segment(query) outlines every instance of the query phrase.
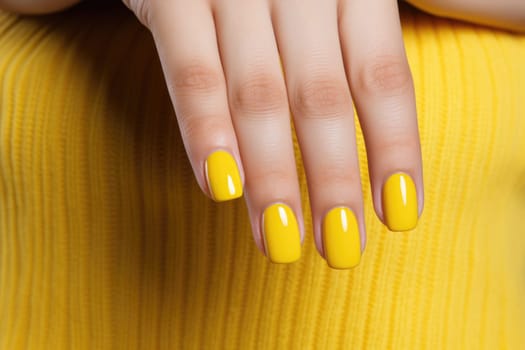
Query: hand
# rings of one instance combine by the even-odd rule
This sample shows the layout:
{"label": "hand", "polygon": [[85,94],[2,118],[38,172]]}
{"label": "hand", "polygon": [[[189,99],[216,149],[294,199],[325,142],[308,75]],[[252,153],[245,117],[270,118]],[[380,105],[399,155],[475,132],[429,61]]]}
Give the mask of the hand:
{"label": "hand", "polygon": [[365,241],[365,226],[352,103],[356,106],[366,142],[375,211],[380,219],[393,231],[413,230],[423,207],[423,184],[420,146],[412,79],[404,49],[397,5],[395,0],[357,0],[353,1],[319,0],[180,0],[166,1],[130,0],[127,4],[153,34],[186,149],[197,180],[203,191],[218,202],[241,197],[244,187],[255,240],[259,248],[274,262],[285,263],[298,260],[304,233],[303,219],[290,124],[291,109],[307,175],[316,247],[333,268],[349,268],[358,264]]}

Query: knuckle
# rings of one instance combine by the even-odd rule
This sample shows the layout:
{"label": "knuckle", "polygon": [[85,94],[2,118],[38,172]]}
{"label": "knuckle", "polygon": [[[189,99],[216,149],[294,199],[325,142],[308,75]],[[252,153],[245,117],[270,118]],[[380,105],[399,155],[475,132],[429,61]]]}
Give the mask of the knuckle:
{"label": "knuckle", "polygon": [[234,88],[231,97],[231,101],[232,109],[238,113],[251,115],[266,114],[285,109],[287,105],[287,97],[284,85],[279,79],[270,74],[259,74],[249,78]]}
{"label": "knuckle", "polygon": [[382,56],[366,64],[359,70],[357,78],[358,90],[370,94],[385,96],[402,94],[408,91],[412,86],[412,79],[408,63],[400,57],[394,56]]}
{"label": "knuckle", "polygon": [[351,187],[354,186],[361,188],[360,178],[358,170],[352,171],[344,168],[332,165],[326,165],[328,166],[320,167],[323,171],[320,171],[308,181],[313,188],[322,188],[327,186],[327,184],[346,187],[349,186]]}
{"label": "knuckle", "polygon": [[225,134],[225,127],[223,120],[220,116],[205,116],[191,115],[191,114],[183,117],[180,124],[181,134],[188,140],[194,140],[197,142],[201,142],[204,140],[210,139],[211,134],[209,133],[211,132],[215,134]]}
{"label": "knuckle", "polygon": [[175,71],[168,81],[172,89],[179,95],[191,95],[214,92],[218,90],[222,83],[222,74],[218,71],[204,64],[192,64]]}
{"label": "knuckle", "polygon": [[[255,191],[265,193],[265,195],[270,195],[277,193],[283,187],[282,184],[290,184],[296,181],[293,173],[289,172],[284,168],[266,167],[265,166],[264,171],[258,171],[247,173],[247,177],[246,186],[248,191]],[[284,187],[289,187],[285,185]]]}
{"label": "knuckle", "polygon": [[351,111],[352,105],[348,85],[338,79],[329,79],[324,78],[320,79],[312,79],[298,85],[293,98],[293,109],[299,118],[324,118],[332,116],[338,116]]}
{"label": "knuckle", "polygon": [[415,138],[400,135],[396,137],[385,137],[378,139],[373,147],[376,151],[377,154],[390,154],[394,153],[405,156],[412,153],[412,152],[420,147],[419,140]]}

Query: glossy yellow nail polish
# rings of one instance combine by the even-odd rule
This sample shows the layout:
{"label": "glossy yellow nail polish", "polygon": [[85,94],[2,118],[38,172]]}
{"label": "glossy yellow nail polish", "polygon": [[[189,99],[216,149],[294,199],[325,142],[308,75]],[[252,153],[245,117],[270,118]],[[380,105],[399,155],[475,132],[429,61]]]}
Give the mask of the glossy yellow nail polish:
{"label": "glossy yellow nail polish", "polygon": [[224,201],[234,199],[242,196],[243,192],[242,184],[239,171],[235,160],[229,152],[222,150],[218,150],[209,155],[206,161],[206,174],[210,190],[214,200],[219,201]]}
{"label": "glossy yellow nail polish", "polygon": [[289,206],[281,203],[276,203],[266,208],[263,214],[263,227],[264,241],[268,257],[272,262],[279,263],[288,263],[293,262],[299,259],[301,254],[301,248],[299,227],[295,215]]}
{"label": "glossy yellow nail polish", "polygon": [[416,190],[414,183],[410,176],[404,173],[395,173],[388,178],[383,187],[382,194],[383,213],[386,225],[392,231],[407,231],[415,228],[418,220],[418,208]]}
{"label": "glossy yellow nail polish", "polygon": [[328,265],[333,268],[340,269],[347,269],[355,267],[359,264],[361,256],[360,237],[357,220],[353,212],[349,209],[345,207],[337,207],[328,212],[323,221],[323,241],[324,249]]}

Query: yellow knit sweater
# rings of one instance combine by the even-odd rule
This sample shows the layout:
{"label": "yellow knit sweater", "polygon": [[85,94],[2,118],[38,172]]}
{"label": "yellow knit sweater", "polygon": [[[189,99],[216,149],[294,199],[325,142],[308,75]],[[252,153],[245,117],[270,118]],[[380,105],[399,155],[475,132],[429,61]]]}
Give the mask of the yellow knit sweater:
{"label": "yellow knit sweater", "polygon": [[349,271],[330,270],[314,248],[302,162],[297,155],[308,230],[301,261],[290,265],[273,265],[255,248],[244,201],[216,204],[201,194],[186,158],[151,36],[121,5],[83,5],[68,12],[44,17],[22,17],[0,12],[0,349],[387,349],[525,349],[525,36],[434,18],[406,7],[401,10],[407,49],[415,81],[423,155],[426,199],[425,209],[417,229],[409,233],[389,233],[373,213],[363,138],[358,129],[368,242],[360,267]]}

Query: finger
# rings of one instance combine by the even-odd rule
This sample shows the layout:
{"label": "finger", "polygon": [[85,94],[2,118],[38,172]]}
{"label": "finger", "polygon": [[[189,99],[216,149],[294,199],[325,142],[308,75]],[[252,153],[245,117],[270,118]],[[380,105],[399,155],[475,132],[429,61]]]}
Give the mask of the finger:
{"label": "finger", "polygon": [[337,22],[337,7],[335,1],[308,0],[302,2],[301,6],[289,1],[280,1],[275,3],[274,20],[279,47],[282,56],[291,107],[306,171],[313,219],[315,240],[318,251],[326,258],[329,265],[335,268],[348,268],[356,266],[359,262],[365,239],[365,233],[361,187],[351,96],[345,73],[339,42]]}
{"label": "finger", "polygon": [[197,180],[202,190],[217,202],[240,197],[243,192],[243,181],[242,165],[228,107],[225,81],[220,60],[211,10],[203,1],[173,1],[171,2],[152,2],[150,11],[152,19],[150,29],[152,31],[176,114],[186,150]]}
{"label": "finger", "polygon": [[365,140],[368,158],[370,179],[376,212],[391,231],[406,231],[416,227],[418,218],[423,208],[423,186],[421,154],[415,103],[413,83],[404,48],[397,4],[395,0],[371,0],[367,1],[341,1],[340,33],[346,68]]}
{"label": "finger", "polygon": [[301,209],[300,192],[297,177],[285,83],[282,74],[269,11],[265,1],[240,1],[222,1],[215,11],[215,15],[221,55],[227,82],[230,108],[246,173],[246,197],[256,243],[268,256],[272,262],[287,263],[300,258],[300,244],[303,237],[303,223]]}

